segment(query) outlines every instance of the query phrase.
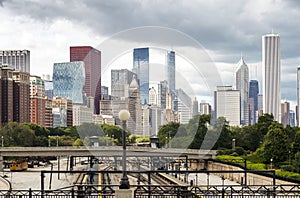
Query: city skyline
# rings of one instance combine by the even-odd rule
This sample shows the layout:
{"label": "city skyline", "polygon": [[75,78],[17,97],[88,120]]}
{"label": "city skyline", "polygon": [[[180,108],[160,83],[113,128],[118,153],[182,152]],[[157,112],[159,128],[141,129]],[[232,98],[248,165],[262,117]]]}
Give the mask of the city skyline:
{"label": "city skyline", "polygon": [[[298,3],[294,1],[250,1],[240,1],[231,6],[225,1],[219,1],[218,4],[202,1],[194,1],[175,3],[169,10],[161,9],[169,3],[161,2],[158,7],[155,2],[138,2],[131,4],[125,1],[115,2],[70,2],[64,1],[60,4],[47,1],[40,2],[26,1],[19,2],[13,1],[1,1],[1,16],[4,22],[0,33],[3,49],[27,49],[31,51],[31,66],[33,75],[52,74],[51,66],[56,62],[68,62],[68,50],[69,46],[87,45],[97,47],[103,40],[120,31],[141,26],[159,26],[176,29],[183,32],[192,37],[203,45],[215,63],[226,85],[232,84],[232,71],[241,51],[252,72],[251,76],[256,76],[260,83],[261,63],[261,36],[273,30],[281,36],[282,90],[282,99],[287,99],[295,104],[297,93],[296,83],[297,67],[300,63],[300,57],[297,53],[300,40],[296,37],[299,35],[298,22],[290,19],[298,17],[300,8]],[[79,6],[82,13],[88,13],[94,16],[93,18],[102,18],[101,23],[87,19],[84,14],[75,17],[70,10],[78,11]],[[123,8],[127,8],[142,13],[138,21],[132,18]],[[126,22],[121,24],[117,14],[109,9],[118,9]],[[172,17],[160,20],[165,12],[171,16],[175,16],[176,20]],[[180,42],[174,41],[174,46],[180,45]],[[42,8],[46,8],[47,12],[41,12]],[[292,10],[292,12],[285,12],[285,10]],[[14,32],[23,32],[15,35]],[[222,12],[217,11],[222,7]],[[216,29],[222,28],[222,32]],[[191,12],[183,11],[187,9]]]}

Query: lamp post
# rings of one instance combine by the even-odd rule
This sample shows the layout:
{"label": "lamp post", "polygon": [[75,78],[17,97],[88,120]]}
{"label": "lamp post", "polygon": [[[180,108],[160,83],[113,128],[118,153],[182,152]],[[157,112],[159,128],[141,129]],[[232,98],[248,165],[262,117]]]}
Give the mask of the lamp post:
{"label": "lamp post", "polygon": [[58,135],[56,137],[56,146],[58,147],[59,146]]}
{"label": "lamp post", "polygon": [[1,138],[2,147],[4,147],[4,137],[2,135]]}
{"label": "lamp post", "polygon": [[130,114],[128,110],[121,110],[118,115],[120,120],[122,121],[122,137],[123,141],[122,142],[123,146],[122,163],[122,169],[123,175],[121,179],[119,188],[122,189],[130,189],[130,184],[127,176],[126,167],[126,123],[130,116]]}
{"label": "lamp post", "polygon": [[273,158],[271,158],[270,161],[270,168],[272,169]]}

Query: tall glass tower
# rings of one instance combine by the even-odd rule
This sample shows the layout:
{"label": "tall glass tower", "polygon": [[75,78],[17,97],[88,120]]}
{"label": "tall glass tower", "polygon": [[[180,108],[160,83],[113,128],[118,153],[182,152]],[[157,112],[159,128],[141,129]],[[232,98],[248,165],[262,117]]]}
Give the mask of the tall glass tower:
{"label": "tall glass tower", "polygon": [[80,61],[75,61],[77,62],[54,63],[53,70],[53,96],[55,97],[59,97],[69,99],[71,99],[74,104],[83,104],[84,100],[84,91],[85,75],[84,62]]}
{"label": "tall glass tower", "polygon": [[167,68],[167,79],[169,86],[169,90],[171,93],[175,93],[175,53],[174,51],[170,51],[169,52],[168,51],[166,56]]}
{"label": "tall glass tower", "polygon": [[136,73],[137,75],[140,87],[140,93],[141,103],[144,104],[149,104],[149,48],[135,48],[133,54],[133,73]]}
{"label": "tall glass tower", "polygon": [[250,80],[249,87],[249,100],[253,100],[253,112],[251,112],[251,117],[253,117],[253,121],[254,123],[252,124],[256,123],[257,118],[258,104],[258,96],[259,90],[258,81],[256,80]]}
{"label": "tall glass tower", "polygon": [[249,72],[248,67],[244,61],[242,56],[238,64],[238,68],[236,72],[236,89],[240,91],[241,103],[241,125],[248,125],[249,123]]}
{"label": "tall glass tower", "polygon": [[280,58],[280,35],[271,33],[273,34],[262,35],[262,52],[263,82],[263,113],[273,114],[275,121],[280,121],[279,114],[280,116],[280,101],[281,97],[280,86],[280,75],[281,71]]}

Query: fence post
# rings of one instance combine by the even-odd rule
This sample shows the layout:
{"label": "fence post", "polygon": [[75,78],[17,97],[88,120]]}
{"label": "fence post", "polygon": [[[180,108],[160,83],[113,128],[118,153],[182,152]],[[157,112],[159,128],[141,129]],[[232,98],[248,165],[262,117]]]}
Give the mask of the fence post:
{"label": "fence post", "polygon": [[148,198],[151,198],[151,173],[152,172],[148,171]]}
{"label": "fence post", "polygon": [[32,198],[32,190],[33,189],[29,188],[29,198]]}
{"label": "fence post", "polygon": [[75,196],[75,192],[73,187],[71,190],[71,197],[74,198]]}

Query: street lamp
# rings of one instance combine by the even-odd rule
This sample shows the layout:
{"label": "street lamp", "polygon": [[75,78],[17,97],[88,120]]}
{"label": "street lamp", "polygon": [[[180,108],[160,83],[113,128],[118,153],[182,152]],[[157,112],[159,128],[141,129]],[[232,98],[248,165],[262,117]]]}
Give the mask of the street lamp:
{"label": "street lamp", "polygon": [[4,138],[5,137],[1,136],[2,143],[2,147],[4,147]]}
{"label": "street lamp", "polygon": [[50,134],[48,137],[48,147],[52,147],[51,146]]}
{"label": "street lamp", "polygon": [[126,130],[126,123],[130,116],[130,114],[128,110],[121,110],[118,115],[120,120],[122,121],[122,136],[123,142],[122,140],[123,146],[122,164],[122,169],[123,175],[121,179],[119,188],[122,189],[130,189],[130,184],[127,176],[126,167]]}
{"label": "street lamp", "polygon": [[56,146],[58,147],[59,146],[58,135],[56,137]]}
{"label": "street lamp", "polygon": [[272,170],[272,165],[273,159],[272,157],[270,160],[270,167]]}

